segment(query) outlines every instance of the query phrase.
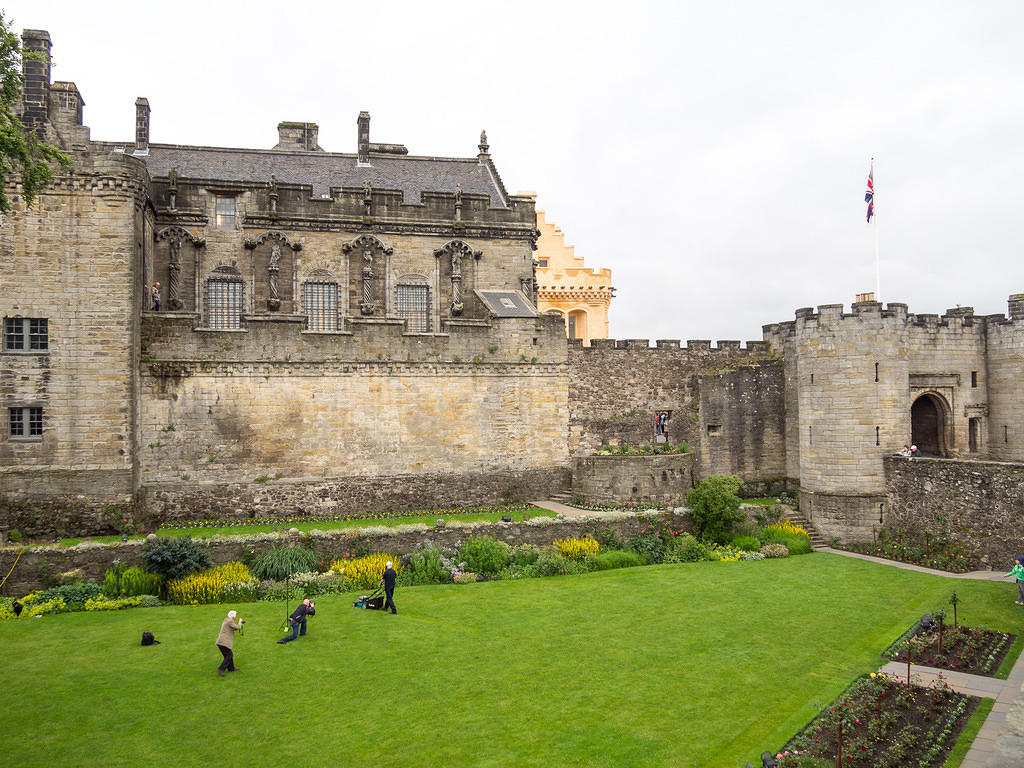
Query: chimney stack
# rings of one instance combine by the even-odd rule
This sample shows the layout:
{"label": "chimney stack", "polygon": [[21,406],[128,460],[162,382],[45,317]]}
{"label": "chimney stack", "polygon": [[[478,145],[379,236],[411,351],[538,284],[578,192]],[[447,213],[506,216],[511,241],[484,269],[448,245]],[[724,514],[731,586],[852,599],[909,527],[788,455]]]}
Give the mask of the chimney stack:
{"label": "chimney stack", "polygon": [[1014,294],[1010,295],[1008,301],[1009,315],[1011,319],[1024,319],[1024,293],[1020,294]]}
{"label": "chimney stack", "polygon": [[22,34],[22,51],[41,54],[43,58],[22,57],[22,72],[24,77],[22,122],[30,129],[41,135],[48,119],[49,90],[51,71],[50,57],[51,51],[51,40],[48,32],[44,30],[33,30],[25,29]]}
{"label": "chimney stack", "polygon": [[278,123],[279,142],[273,149],[281,150],[304,151],[322,151],[318,144],[318,123],[294,122],[289,121]]}
{"label": "chimney stack", "polygon": [[135,154],[146,155],[149,150],[150,118],[150,108],[148,100],[144,97],[138,97],[135,102],[136,110]]}
{"label": "chimney stack", "polygon": [[357,136],[358,154],[358,164],[366,166],[370,164],[369,156],[370,140],[369,134],[370,122],[370,114],[366,111],[361,111],[357,120],[358,132]]}

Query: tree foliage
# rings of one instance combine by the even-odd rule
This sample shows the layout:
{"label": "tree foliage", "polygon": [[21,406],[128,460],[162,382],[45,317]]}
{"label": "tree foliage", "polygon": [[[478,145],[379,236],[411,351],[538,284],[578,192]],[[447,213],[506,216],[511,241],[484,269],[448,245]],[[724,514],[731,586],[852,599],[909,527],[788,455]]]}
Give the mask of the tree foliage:
{"label": "tree foliage", "polygon": [[148,543],[141,555],[145,570],[160,575],[165,581],[186,576],[191,573],[209,568],[211,564],[210,557],[205,549],[187,535],[183,537],[159,538]]}
{"label": "tree foliage", "polygon": [[70,156],[39,139],[35,132],[27,128],[15,114],[15,108],[19,102],[24,79],[21,69],[22,57],[33,58],[43,54],[34,52],[22,52],[19,38],[11,29],[10,23],[0,10],[0,213],[7,214],[11,213],[11,202],[6,193],[7,181],[13,177],[20,180],[22,187],[21,194],[27,206],[31,206],[38,194],[52,182],[56,165],[64,169],[70,165]]}
{"label": "tree foliage", "polygon": [[743,484],[739,477],[728,475],[712,475],[701,481],[687,496],[687,504],[692,511],[698,539],[727,545],[731,538],[734,524],[743,519],[743,514],[739,512],[740,500],[737,493]]}

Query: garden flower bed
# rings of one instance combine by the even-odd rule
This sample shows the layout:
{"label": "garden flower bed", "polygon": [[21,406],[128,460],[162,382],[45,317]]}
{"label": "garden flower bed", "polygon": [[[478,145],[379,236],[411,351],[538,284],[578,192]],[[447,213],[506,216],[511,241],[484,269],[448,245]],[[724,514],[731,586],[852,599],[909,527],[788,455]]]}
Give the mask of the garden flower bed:
{"label": "garden flower bed", "polygon": [[941,682],[924,688],[882,674],[873,673],[857,680],[786,745],[776,756],[780,768],[816,768],[841,764],[853,768],[937,768],[942,765],[980,701],[976,698],[957,693]]}
{"label": "garden flower bed", "polygon": [[923,630],[919,621],[884,652],[883,656],[893,661],[906,662],[909,656],[911,662],[915,664],[985,676],[993,676],[1014,643],[1015,635],[987,629],[963,626],[941,626],[941,633],[938,625],[931,632]]}

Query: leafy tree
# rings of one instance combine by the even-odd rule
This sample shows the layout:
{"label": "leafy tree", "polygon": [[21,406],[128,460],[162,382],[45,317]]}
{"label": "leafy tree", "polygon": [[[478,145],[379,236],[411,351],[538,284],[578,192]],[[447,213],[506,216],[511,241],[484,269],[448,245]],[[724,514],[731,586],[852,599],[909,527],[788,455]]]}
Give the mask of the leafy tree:
{"label": "leafy tree", "polygon": [[697,531],[697,538],[726,545],[731,539],[734,523],[741,521],[744,516],[738,511],[741,501],[737,494],[743,483],[739,477],[728,475],[712,475],[701,481],[687,496],[687,504],[692,512]]}
{"label": "leafy tree", "polygon": [[21,194],[27,206],[31,206],[37,195],[53,181],[55,163],[64,169],[70,165],[70,156],[42,141],[16,117],[14,110],[19,102],[24,79],[21,69],[22,57],[34,58],[43,54],[35,52],[22,52],[19,38],[11,29],[10,23],[0,10],[0,213],[7,214],[11,213],[11,203],[6,193],[6,184],[10,177],[20,178],[22,185]]}

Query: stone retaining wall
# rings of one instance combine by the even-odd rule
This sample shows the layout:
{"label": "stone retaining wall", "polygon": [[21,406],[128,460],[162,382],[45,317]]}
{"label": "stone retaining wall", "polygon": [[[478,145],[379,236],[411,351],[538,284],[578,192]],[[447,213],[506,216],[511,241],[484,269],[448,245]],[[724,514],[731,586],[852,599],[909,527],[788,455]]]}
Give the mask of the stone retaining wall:
{"label": "stone retaining wall", "polygon": [[573,457],[572,493],[590,502],[617,503],[669,499],[680,503],[693,487],[694,453],[682,454],[654,455],[601,455]]}
{"label": "stone retaining wall", "polygon": [[999,462],[887,457],[884,462],[889,507],[884,526],[890,531],[903,529],[911,533],[947,531],[972,554],[997,570],[1005,565],[1008,571],[1014,557],[1024,552],[1024,464]]}

